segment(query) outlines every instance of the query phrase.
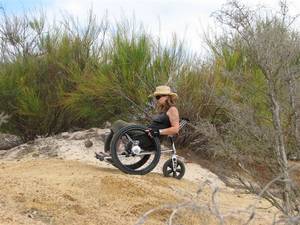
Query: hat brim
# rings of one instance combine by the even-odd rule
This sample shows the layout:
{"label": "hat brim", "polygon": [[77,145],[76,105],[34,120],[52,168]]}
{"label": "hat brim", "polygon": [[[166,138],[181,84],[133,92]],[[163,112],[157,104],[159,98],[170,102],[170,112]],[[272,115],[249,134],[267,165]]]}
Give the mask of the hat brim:
{"label": "hat brim", "polygon": [[171,93],[167,92],[169,93],[158,92],[154,92],[154,93],[148,96],[149,97],[155,97],[159,95],[165,95],[173,97],[176,99],[178,98],[178,95],[177,94],[172,92]]}

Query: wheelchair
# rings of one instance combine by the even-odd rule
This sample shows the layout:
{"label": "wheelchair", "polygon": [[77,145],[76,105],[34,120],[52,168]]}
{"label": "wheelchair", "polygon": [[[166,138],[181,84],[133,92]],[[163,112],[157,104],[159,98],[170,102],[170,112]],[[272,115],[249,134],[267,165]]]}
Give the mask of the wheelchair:
{"label": "wheelchair", "polygon": [[[157,137],[149,137],[146,131],[147,127],[139,125],[131,125],[123,128],[114,134],[110,133],[106,138],[104,147],[105,151],[111,153],[96,153],[95,157],[101,161],[106,161],[125,173],[135,175],[144,175],[152,171],[157,165],[160,159],[162,153],[172,153],[171,158],[164,163],[163,168],[163,175],[167,177],[173,177],[180,180],[185,174],[185,167],[183,162],[177,158],[175,144],[175,140],[176,136],[166,136],[171,143],[172,149],[161,150],[160,144],[161,140]],[[180,130],[188,123],[188,119],[180,119]]]}

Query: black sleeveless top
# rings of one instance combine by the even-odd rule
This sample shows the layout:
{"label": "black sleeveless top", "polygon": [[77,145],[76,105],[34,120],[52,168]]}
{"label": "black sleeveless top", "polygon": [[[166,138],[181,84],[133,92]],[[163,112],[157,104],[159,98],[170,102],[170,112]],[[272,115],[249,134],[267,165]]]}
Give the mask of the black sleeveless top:
{"label": "black sleeveless top", "polygon": [[152,123],[147,127],[154,129],[163,129],[171,127],[171,125],[168,115],[167,116],[166,112],[162,112],[162,113],[156,115],[152,117]]}

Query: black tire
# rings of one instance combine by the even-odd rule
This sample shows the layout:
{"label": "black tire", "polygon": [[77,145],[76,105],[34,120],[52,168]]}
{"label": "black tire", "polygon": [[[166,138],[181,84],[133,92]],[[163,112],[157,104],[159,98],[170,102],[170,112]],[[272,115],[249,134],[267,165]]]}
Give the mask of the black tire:
{"label": "black tire", "polygon": [[[143,133],[147,135],[145,131],[147,128],[143,126],[137,125],[130,125],[119,130],[113,137],[111,143],[111,147],[110,145],[112,159],[114,163],[114,167],[115,166],[121,170],[122,172],[135,175],[143,175],[148,173],[152,171],[158,163],[161,155],[160,142],[158,138],[152,138],[150,139],[152,143],[153,147],[153,149],[150,154],[147,154],[142,157],[141,160],[133,164],[128,165],[124,164],[120,161],[118,152],[118,148],[117,144],[120,139],[125,136],[125,134],[129,136],[133,139],[135,138],[134,137],[131,133],[138,132]],[[153,158],[151,162],[143,168],[140,167],[144,166],[150,159],[151,155],[153,155]]]}
{"label": "black tire", "polygon": [[[129,168],[133,169],[137,169],[144,165],[148,160],[150,157],[150,155],[146,155],[142,157],[141,160],[135,163],[127,165]],[[112,139],[114,134],[112,130],[111,131],[105,139],[104,144],[104,152],[108,153],[109,151],[110,153],[110,147]],[[113,162],[112,165],[114,165]]]}
{"label": "black tire", "polygon": [[183,162],[177,159],[177,166],[176,171],[173,170],[172,159],[170,159],[166,161],[163,166],[163,173],[165,177],[173,177],[177,179],[181,179],[184,176],[185,172],[185,166]]}

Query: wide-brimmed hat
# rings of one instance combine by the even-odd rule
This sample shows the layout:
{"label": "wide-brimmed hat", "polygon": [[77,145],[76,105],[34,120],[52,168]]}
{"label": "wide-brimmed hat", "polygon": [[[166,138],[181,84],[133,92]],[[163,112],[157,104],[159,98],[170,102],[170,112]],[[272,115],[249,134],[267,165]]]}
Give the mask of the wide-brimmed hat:
{"label": "wide-brimmed hat", "polygon": [[161,95],[167,95],[172,97],[176,99],[178,98],[178,95],[176,93],[172,92],[170,87],[165,85],[161,85],[163,86],[157,86],[155,91],[151,96],[153,97]]}

